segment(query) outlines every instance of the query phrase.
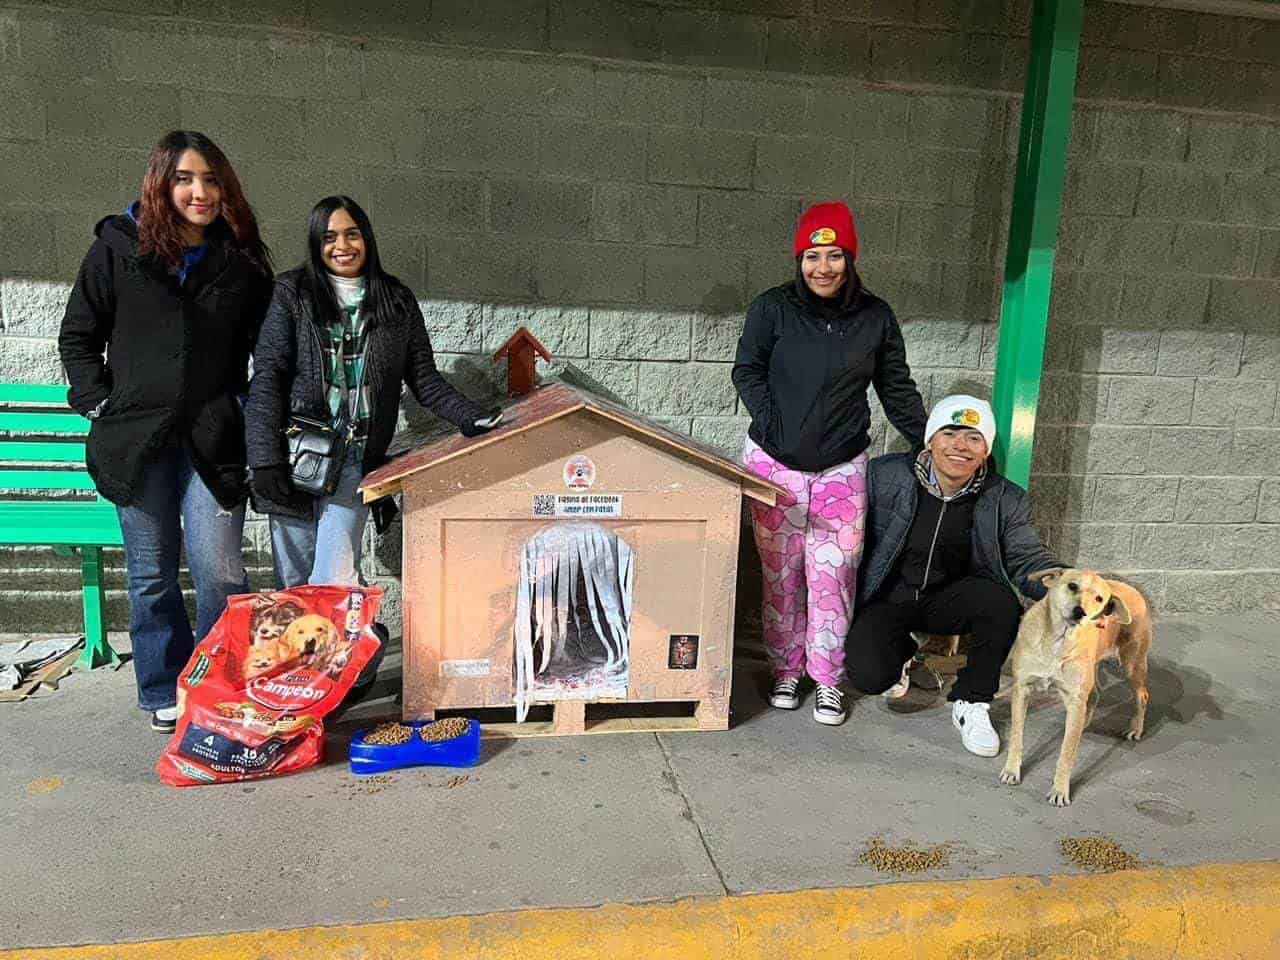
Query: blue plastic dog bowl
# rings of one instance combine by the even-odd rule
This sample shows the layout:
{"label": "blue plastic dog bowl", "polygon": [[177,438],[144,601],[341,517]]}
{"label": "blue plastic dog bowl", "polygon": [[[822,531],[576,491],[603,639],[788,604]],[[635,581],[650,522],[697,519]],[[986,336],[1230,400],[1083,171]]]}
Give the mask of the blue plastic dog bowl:
{"label": "blue plastic dog bowl", "polygon": [[395,745],[367,744],[365,738],[372,728],[361,729],[352,738],[349,750],[349,766],[353,774],[368,775],[412,766],[429,765],[456,767],[468,767],[477,763],[480,755],[480,724],[471,718],[467,731],[451,739],[429,742],[422,739],[418,730],[427,723],[412,721],[413,735],[406,743]]}

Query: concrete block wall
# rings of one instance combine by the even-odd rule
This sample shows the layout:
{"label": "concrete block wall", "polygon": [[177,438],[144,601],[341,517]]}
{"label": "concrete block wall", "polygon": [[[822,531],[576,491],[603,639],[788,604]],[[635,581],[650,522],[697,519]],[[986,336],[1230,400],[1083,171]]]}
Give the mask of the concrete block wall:
{"label": "concrete block wall", "polygon": [[[443,367],[465,391],[497,397],[504,383],[486,355],[524,323],[558,356],[556,369],[729,453],[738,451],[747,423],[727,377],[745,305],[755,293],[790,276],[790,225],[808,201],[846,196],[859,216],[864,280],[897,309],[924,398],[990,386],[1026,47],[1027,5],[1016,0],[887,0],[878,4],[804,0],[437,0],[433,4],[159,0],[87,0],[59,5],[0,3],[0,88],[12,110],[0,129],[0,380],[60,380],[54,340],[69,284],[97,219],[135,197],[148,147],[175,125],[205,130],[235,162],[283,269],[301,258],[305,212],[325,192],[351,192],[370,210],[387,264],[419,293]],[[1064,557],[1132,574],[1164,610],[1280,607],[1280,178],[1280,23],[1088,2],[1033,483],[1041,529]],[[78,621],[76,570],[45,550],[0,551],[0,632],[31,621],[70,630]],[[370,535],[367,575],[396,591],[399,538]],[[245,534],[257,584],[269,580],[268,534],[260,517]],[[408,445],[436,424],[406,400],[401,441]],[[112,573],[112,626],[125,626],[118,566]],[[896,443],[877,412],[875,450]]]}

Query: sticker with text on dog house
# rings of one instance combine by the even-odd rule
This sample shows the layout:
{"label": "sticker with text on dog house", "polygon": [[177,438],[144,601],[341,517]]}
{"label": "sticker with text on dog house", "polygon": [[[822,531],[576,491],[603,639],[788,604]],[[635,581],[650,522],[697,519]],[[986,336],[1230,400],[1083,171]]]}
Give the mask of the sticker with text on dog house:
{"label": "sticker with text on dog house", "polygon": [[669,635],[669,655],[668,668],[675,670],[692,670],[697,668],[699,644],[699,635],[681,634]]}
{"label": "sticker with text on dog house", "polygon": [[574,455],[563,466],[563,478],[566,486],[572,489],[588,489],[593,486],[596,479],[596,467],[592,460],[584,455]]}
{"label": "sticker with text on dog house", "polygon": [[622,495],[590,494],[572,494],[570,495],[534,495],[533,500],[533,516],[538,517],[555,517],[559,518],[572,517],[621,517],[623,513]]}
{"label": "sticker with text on dog house", "polygon": [[490,676],[490,661],[486,659],[453,659],[440,662],[440,675],[445,678],[465,678],[486,677]]}

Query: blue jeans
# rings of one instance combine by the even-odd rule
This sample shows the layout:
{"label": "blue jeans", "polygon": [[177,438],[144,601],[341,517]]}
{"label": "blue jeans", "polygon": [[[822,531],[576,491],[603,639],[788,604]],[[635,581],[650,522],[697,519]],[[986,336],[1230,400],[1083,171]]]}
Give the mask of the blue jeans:
{"label": "blue jeans", "polygon": [[[248,582],[242,555],[244,505],[228,511],[218,503],[194,469],[187,452],[180,442],[173,442],[143,468],[137,500],[133,505],[118,508],[125,546],[130,614],[130,628],[139,707],[149,711],[176,706],[176,679],[191,656],[195,642],[204,637],[222,613],[229,595],[248,592]],[[180,554],[184,545],[196,592],[196,630],[193,634],[179,583]]]}
{"label": "blue jeans", "polygon": [[363,537],[369,511],[357,491],[362,475],[362,449],[353,446],[344,462],[338,487],[331,496],[316,499],[312,518],[303,519],[274,515],[270,517],[274,568],[278,586],[285,589],[303,584],[322,585],[356,585],[362,583],[359,573]]}

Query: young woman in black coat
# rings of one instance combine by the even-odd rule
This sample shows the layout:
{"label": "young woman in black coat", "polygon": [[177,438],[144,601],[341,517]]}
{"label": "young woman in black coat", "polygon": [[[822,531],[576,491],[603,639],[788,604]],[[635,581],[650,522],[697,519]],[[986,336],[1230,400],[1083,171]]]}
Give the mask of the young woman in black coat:
{"label": "young woman in black coat", "polygon": [[[309,215],[306,263],[277,277],[271,303],[254,356],[254,372],[247,405],[247,438],[255,509],[269,514],[276,576],[280,586],[358,583],[363,533],[369,512],[356,490],[364,475],[384,463],[396,427],[402,386],[406,384],[423,406],[454,424],[469,437],[495,425],[500,411],[479,405],[457,392],[438,372],[423,316],[412,291],[382,269],[372,225],[362,208],[348,196],[331,196],[320,201]],[[291,483],[286,434],[293,416],[348,429],[350,439],[337,488],[330,495],[308,495]]]}
{"label": "young woman in black coat", "polygon": [[[92,420],[86,451],[87,467],[102,495],[117,505],[124,537],[130,607],[130,628],[139,707],[152,713],[152,727],[163,732],[173,731],[176,717],[176,678],[198,642],[223,612],[226,596],[248,590],[241,550],[247,475],[241,397],[246,389],[249,359],[271,292],[269,255],[236,174],[222,151],[202,133],[174,130],[157,143],[148,162],[140,197],[124,214],[101,219],[68,302],[58,341],[72,407]],[[196,589],[196,625],[193,633],[178,584],[179,560],[183,544]]]}
{"label": "young woman in black coat", "polygon": [[816,204],[802,215],[794,233],[795,280],[761,293],[749,307],[731,377],[752,419],[743,455],[745,466],[788,490],[773,509],[752,503],[754,537],[762,562],[764,639],[775,679],[770,703],[781,709],[796,709],[801,703],[800,681],[807,675],[816,685],[814,720],[836,726],[846,719],[842,691],[845,638],[851,624],[866,521],[870,412],[867,388],[874,387],[890,422],[914,445],[921,446],[926,419],[921,398],[909,371],[901,331],[890,307],[863,287],[855,267],[857,236],[851,212],[843,202]]}

